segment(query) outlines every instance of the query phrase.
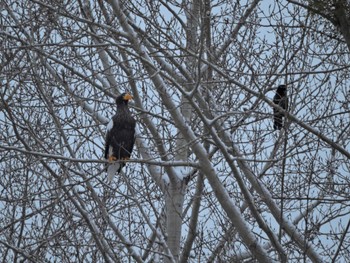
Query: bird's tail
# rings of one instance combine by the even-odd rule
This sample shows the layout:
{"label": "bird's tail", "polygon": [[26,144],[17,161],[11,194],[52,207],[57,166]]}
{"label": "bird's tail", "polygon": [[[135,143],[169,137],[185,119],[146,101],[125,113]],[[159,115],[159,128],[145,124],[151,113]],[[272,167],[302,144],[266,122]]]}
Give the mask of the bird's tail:
{"label": "bird's tail", "polygon": [[117,163],[112,163],[108,165],[107,172],[108,177],[107,178],[108,182],[111,182],[113,179],[116,173],[120,173],[122,168],[126,165],[125,164],[124,162],[115,162]]}
{"label": "bird's tail", "polygon": [[120,163],[112,163],[108,165],[107,172],[108,177],[107,178],[108,182],[111,182],[113,179],[117,171],[119,173],[122,167],[122,164]]}

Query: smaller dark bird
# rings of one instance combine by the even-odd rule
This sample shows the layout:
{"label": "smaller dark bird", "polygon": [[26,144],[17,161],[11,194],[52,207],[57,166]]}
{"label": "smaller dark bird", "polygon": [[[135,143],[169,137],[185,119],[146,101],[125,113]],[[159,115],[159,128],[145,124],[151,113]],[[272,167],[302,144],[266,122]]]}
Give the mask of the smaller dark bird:
{"label": "smaller dark bird", "polygon": [[107,126],[105,147],[104,156],[110,163],[107,168],[108,182],[112,180],[116,172],[120,173],[122,168],[126,165],[125,162],[113,162],[116,161],[125,161],[129,159],[131,155],[133,148],[135,140],[135,130],[136,122],[129,110],[128,105],[129,100],[133,98],[130,93],[124,93],[116,98],[117,111]]}
{"label": "smaller dark bird", "polygon": [[[277,87],[276,93],[273,99],[273,103],[277,105],[278,105],[285,110],[289,109],[288,108],[288,104],[287,87],[286,85],[281,85]],[[277,109],[275,108],[273,108],[274,114],[274,130],[281,130],[281,129],[283,126],[283,122],[284,114]]]}

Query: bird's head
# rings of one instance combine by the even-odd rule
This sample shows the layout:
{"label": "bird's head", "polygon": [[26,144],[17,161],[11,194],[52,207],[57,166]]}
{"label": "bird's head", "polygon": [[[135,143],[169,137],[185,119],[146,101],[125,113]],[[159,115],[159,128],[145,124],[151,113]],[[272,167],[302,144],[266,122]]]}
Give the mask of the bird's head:
{"label": "bird's head", "polygon": [[116,104],[119,105],[124,104],[128,104],[128,101],[134,98],[133,97],[129,92],[125,92],[127,93],[123,93],[116,98]]}
{"label": "bird's head", "polygon": [[285,85],[279,85],[277,89],[277,93],[280,94],[286,94],[287,88],[287,86]]}

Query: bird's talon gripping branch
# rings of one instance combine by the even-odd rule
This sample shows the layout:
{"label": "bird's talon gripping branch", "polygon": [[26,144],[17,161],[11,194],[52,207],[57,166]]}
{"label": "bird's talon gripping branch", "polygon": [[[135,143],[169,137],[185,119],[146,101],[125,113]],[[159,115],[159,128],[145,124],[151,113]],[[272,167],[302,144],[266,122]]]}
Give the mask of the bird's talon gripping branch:
{"label": "bird's talon gripping branch", "polygon": [[117,160],[118,159],[114,156],[109,156],[108,159],[109,162],[112,162]]}

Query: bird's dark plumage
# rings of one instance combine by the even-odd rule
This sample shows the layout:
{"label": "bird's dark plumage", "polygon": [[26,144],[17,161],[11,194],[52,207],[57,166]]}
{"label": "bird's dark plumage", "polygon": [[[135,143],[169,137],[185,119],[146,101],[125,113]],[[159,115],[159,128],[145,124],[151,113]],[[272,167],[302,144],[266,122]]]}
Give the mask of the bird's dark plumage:
{"label": "bird's dark plumage", "polygon": [[[133,97],[128,93],[124,93],[117,97],[116,101],[117,107],[117,111],[107,126],[105,149],[104,156],[108,161],[112,162],[118,160],[126,160],[130,158],[133,148],[135,140],[135,131],[136,121],[132,116],[129,110],[128,105],[128,101]],[[116,172],[120,173],[121,169],[125,166],[125,162],[110,163],[107,170],[108,176],[108,180],[111,181]]]}
{"label": "bird's dark plumage", "polygon": [[[276,93],[273,99],[273,103],[277,104],[278,105],[285,110],[289,109],[288,108],[288,104],[287,87],[286,85],[281,85],[277,87]],[[280,130],[283,126],[283,122],[284,114],[278,110],[279,109],[274,108],[274,130]]]}

